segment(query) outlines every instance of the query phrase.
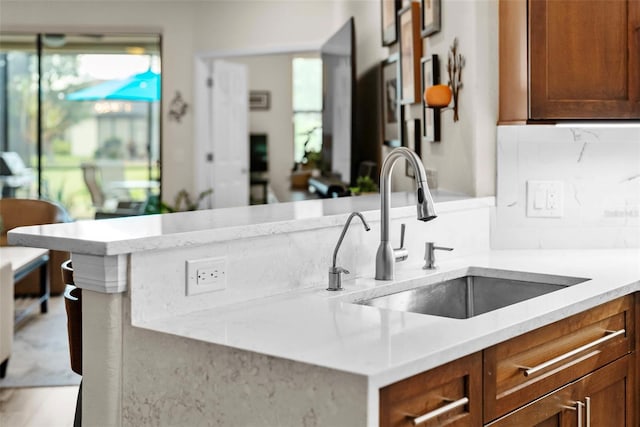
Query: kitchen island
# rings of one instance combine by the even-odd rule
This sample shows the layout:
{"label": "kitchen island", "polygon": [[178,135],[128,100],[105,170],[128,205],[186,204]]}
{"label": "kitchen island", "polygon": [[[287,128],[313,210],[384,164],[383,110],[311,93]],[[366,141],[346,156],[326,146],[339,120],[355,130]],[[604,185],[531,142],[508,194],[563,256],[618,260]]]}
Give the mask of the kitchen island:
{"label": "kitchen island", "polygon": [[[400,223],[407,223],[409,260],[398,264],[395,281],[373,280],[375,256],[379,235],[378,197],[372,196],[299,202],[276,205],[23,228],[10,232],[10,243],[71,251],[76,284],[83,289],[83,414],[88,425],[285,425],[378,426],[379,389],[536,329],[640,290],[640,249],[574,250],[491,250],[488,239],[492,198],[479,199],[441,198],[434,192],[439,218],[428,223],[416,222],[412,195],[395,194],[391,212],[392,240],[399,241]],[[431,276],[447,276],[470,266],[586,278],[585,282],[468,319],[455,319],[353,304],[358,299],[390,289],[406,289]],[[353,273],[344,279],[344,292],[326,292],[328,266],[343,224],[351,211],[361,211],[373,229],[368,234],[360,227],[350,227],[340,251],[337,262]],[[205,293],[189,293],[188,261],[206,259],[222,260],[225,288]],[[438,253],[438,270],[422,270],[425,241],[455,247],[453,252]]]}

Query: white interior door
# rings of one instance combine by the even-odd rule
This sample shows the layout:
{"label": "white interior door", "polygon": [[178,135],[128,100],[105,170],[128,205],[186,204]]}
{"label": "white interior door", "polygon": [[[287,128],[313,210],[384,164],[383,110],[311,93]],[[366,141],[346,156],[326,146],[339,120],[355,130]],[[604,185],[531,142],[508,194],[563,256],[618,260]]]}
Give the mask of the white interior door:
{"label": "white interior door", "polygon": [[[199,169],[196,173],[198,191],[203,191],[209,188],[213,189],[210,208],[218,208],[249,205],[249,178],[248,169],[249,158],[248,149],[249,143],[248,120],[248,71],[246,66],[221,60],[213,60],[207,68],[201,64],[196,71],[196,94],[204,88],[204,93],[200,92],[201,104],[207,105],[202,114],[196,116],[196,121],[201,121],[196,126],[196,164]],[[208,76],[203,76],[208,70]]]}

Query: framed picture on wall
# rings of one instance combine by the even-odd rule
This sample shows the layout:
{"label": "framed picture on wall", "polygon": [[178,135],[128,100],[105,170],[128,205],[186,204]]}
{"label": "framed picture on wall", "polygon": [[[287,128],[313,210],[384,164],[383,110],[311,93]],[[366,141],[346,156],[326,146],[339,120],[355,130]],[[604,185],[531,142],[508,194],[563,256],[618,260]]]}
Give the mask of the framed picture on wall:
{"label": "framed picture on wall", "polygon": [[440,31],[441,23],[441,0],[421,0],[421,36],[426,37],[434,34]]}
{"label": "framed picture on wall", "polygon": [[[425,142],[433,142],[440,141],[440,109],[434,108],[428,108],[423,97],[422,101],[423,107],[423,122],[422,137]],[[439,83],[439,63],[437,54],[422,59],[421,64],[422,85],[421,83],[422,93],[429,87]]]}
{"label": "framed picture on wall", "polygon": [[[418,156],[421,156],[421,139],[420,134],[421,130],[420,121],[419,119],[413,119],[405,121],[406,130],[406,134],[407,148],[415,151]],[[415,177],[415,172],[409,162],[405,160],[405,175],[409,177]]]}
{"label": "framed picture on wall", "polygon": [[382,46],[388,46],[394,44],[397,40],[398,35],[397,14],[402,0],[380,0],[381,4]]}
{"label": "framed picture on wall", "polygon": [[250,110],[269,110],[270,106],[270,91],[255,90],[251,90],[249,94],[249,104]]}
{"label": "framed picture on wall", "polygon": [[381,89],[382,97],[382,112],[383,134],[384,144],[394,148],[402,145],[402,120],[403,116],[402,112],[402,108],[399,103],[400,78],[399,65],[399,56],[397,53],[392,55],[382,63],[382,85]]}
{"label": "framed picture on wall", "polygon": [[398,18],[400,29],[400,59],[402,88],[401,93],[401,104],[411,104],[417,102],[421,97],[419,91],[420,60],[422,52],[422,40],[420,36],[419,17],[420,9],[420,5],[413,2],[398,12]]}

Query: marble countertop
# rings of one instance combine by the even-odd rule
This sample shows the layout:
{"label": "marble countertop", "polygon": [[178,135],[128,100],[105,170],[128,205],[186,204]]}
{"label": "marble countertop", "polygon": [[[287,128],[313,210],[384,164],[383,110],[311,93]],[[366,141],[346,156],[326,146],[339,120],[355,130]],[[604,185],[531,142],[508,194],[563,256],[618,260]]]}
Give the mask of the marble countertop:
{"label": "marble countertop", "polygon": [[[344,292],[329,292],[323,289],[311,289],[220,308],[204,310],[185,315],[163,318],[134,326],[251,351],[366,376],[371,387],[381,387],[448,362],[624,295],[640,290],[640,249],[610,249],[606,250],[508,250],[490,251],[442,262],[438,270],[431,272],[419,269],[403,271],[394,282],[380,282],[368,277],[344,282]],[[351,303],[363,295],[382,292],[381,287],[411,287],[427,276],[444,276],[469,266],[586,278],[590,280],[551,293],[468,319],[455,319],[375,308]]]}
{"label": "marble countertop", "polygon": [[[378,194],[366,196],[324,199],[220,209],[97,220],[83,220],[74,222],[15,228],[7,233],[10,245],[36,247],[101,256],[119,255],[149,250],[186,247],[234,239],[303,230],[308,230],[343,224],[347,215],[354,211],[371,211],[367,218],[374,220],[379,219],[380,198]],[[439,212],[464,209],[482,204],[486,206],[495,204],[494,197],[476,198],[436,189],[432,194]],[[415,210],[415,195],[411,193],[392,193],[391,207],[404,207]],[[392,214],[398,213],[397,208]]]}

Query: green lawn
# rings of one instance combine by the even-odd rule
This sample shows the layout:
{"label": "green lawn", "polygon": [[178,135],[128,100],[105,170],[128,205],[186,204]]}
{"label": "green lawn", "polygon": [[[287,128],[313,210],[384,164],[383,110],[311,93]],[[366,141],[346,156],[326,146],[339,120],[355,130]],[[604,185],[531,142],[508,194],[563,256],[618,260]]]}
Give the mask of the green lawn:
{"label": "green lawn", "polygon": [[[43,184],[42,193],[45,197],[58,202],[64,205],[74,219],[94,218],[95,210],[91,202],[90,194],[84,181],[81,166],[82,159],[60,156],[56,156],[56,164],[49,164],[43,163]],[[124,161],[125,168],[124,173],[126,180],[144,180],[148,179],[147,163],[143,161]],[[132,200],[144,200],[146,196],[145,190],[134,190],[130,192]],[[158,176],[158,167],[153,167],[152,176]]]}

